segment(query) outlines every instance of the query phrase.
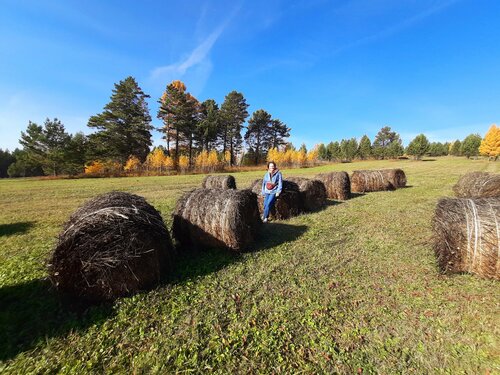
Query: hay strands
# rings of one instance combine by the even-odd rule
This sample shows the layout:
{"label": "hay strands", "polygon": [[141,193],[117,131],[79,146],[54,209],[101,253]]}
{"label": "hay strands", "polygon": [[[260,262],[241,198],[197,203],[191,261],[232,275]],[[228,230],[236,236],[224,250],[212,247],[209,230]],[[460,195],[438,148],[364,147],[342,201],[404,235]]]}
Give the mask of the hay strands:
{"label": "hay strands", "polygon": [[500,198],[443,198],[438,201],[433,219],[434,241],[434,248],[440,269],[444,273],[469,272],[485,278],[500,280]]}

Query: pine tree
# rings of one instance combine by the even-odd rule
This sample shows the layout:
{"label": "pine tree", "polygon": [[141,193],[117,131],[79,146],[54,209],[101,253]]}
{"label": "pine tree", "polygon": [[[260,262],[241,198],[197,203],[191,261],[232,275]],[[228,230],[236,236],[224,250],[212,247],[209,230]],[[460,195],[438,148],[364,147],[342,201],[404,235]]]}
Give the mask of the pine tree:
{"label": "pine tree", "polygon": [[200,104],[200,120],[196,126],[196,142],[200,150],[211,151],[217,140],[220,129],[220,112],[217,103],[213,99],[209,99]]}
{"label": "pine tree", "polygon": [[362,159],[366,159],[372,156],[372,147],[371,142],[368,136],[364,134],[359,143],[358,152],[359,157]]}
{"label": "pine tree", "polygon": [[90,118],[88,122],[88,126],[98,131],[90,136],[90,140],[95,156],[112,159],[124,164],[130,155],[134,155],[143,161],[149,152],[149,148],[152,144],[150,131],[154,128],[151,125],[151,118],[146,100],[149,96],[142,91],[133,77],[128,77],[114,86],[115,87],[109,103],[105,105],[103,112]]}
{"label": "pine tree", "polygon": [[324,161],[329,160],[328,158],[328,154],[326,146],[322,143],[320,143],[317,148],[318,154],[318,159]]}
{"label": "pine tree", "polygon": [[458,140],[456,140],[451,146],[449,152],[450,155],[456,156],[460,156],[461,154],[461,142]]}
{"label": "pine tree", "polygon": [[71,137],[65,130],[64,125],[55,117],[53,121],[47,118],[44,123],[43,127],[36,124],[30,121],[26,132],[21,132],[20,144],[23,145],[27,157],[33,164],[38,164],[42,167],[45,174],[50,174],[56,176],[63,172],[66,161],[66,153]]}
{"label": "pine tree", "polygon": [[373,143],[373,153],[377,158],[383,159],[389,157],[396,157],[400,155],[404,152],[399,134],[391,130],[390,126],[385,126],[378,132]]}
{"label": "pine tree", "polygon": [[270,146],[268,142],[270,137],[271,115],[263,109],[259,109],[253,113],[248,122],[247,130],[244,137],[246,142],[253,151],[255,165],[259,164],[260,160],[265,158],[269,149],[275,147],[268,147]]}
{"label": "pine tree", "polygon": [[462,143],[460,151],[462,155],[465,155],[468,159],[472,156],[478,156],[479,154],[479,148],[482,140],[479,134],[471,134],[465,138]]}
{"label": "pine tree", "polygon": [[485,135],[481,143],[479,150],[480,154],[496,160],[500,154],[500,128],[493,124]]}
{"label": "pine tree", "polygon": [[422,156],[428,152],[430,147],[430,146],[429,142],[427,138],[424,134],[420,134],[415,137],[409,144],[406,151],[408,155],[412,155],[416,158],[414,159],[420,160]]}
{"label": "pine tree", "polygon": [[355,158],[358,148],[358,144],[355,138],[350,138],[352,139],[342,139],[340,145],[340,151],[341,157],[343,161],[351,161]]}
{"label": "pine tree", "polygon": [[[200,114],[200,104],[192,95],[186,92],[186,86],[182,82],[177,80],[168,85],[165,92],[160,100],[161,105],[157,116],[164,120],[164,127],[160,129],[164,134],[164,138],[167,142],[167,149],[169,154],[173,154],[175,168],[179,167],[180,147],[182,144],[186,145],[189,154],[188,161],[190,167],[192,164],[193,154],[192,152],[196,129]],[[170,147],[170,142],[174,143],[173,153]]]}
{"label": "pine tree", "polygon": [[286,140],[290,135],[290,130],[292,130],[285,125],[281,120],[277,119],[272,119],[270,126],[267,143],[269,148],[280,148],[280,146],[285,146],[287,142]]}
{"label": "pine tree", "polygon": [[241,149],[242,141],[241,131],[245,120],[248,116],[247,110],[248,106],[245,99],[242,94],[232,90],[226,97],[221,107],[221,118],[222,122],[221,131],[222,146],[224,156],[228,150],[230,154],[230,159],[229,164],[234,165],[236,153]]}
{"label": "pine tree", "polygon": [[4,150],[0,149],[0,178],[4,178],[8,177],[8,175],[7,171],[10,165],[14,163],[15,162],[15,158],[12,153],[11,154],[7,148],[4,152]]}
{"label": "pine tree", "polygon": [[339,161],[341,158],[341,154],[340,145],[338,141],[334,141],[336,142],[330,142],[327,147],[328,154],[329,156],[329,160],[335,161]]}
{"label": "pine tree", "polygon": [[71,136],[65,152],[65,156],[64,173],[72,175],[76,175],[84,172],[84,167],[87,160],[88,144],[88,139],[82,132],[78,132]]}

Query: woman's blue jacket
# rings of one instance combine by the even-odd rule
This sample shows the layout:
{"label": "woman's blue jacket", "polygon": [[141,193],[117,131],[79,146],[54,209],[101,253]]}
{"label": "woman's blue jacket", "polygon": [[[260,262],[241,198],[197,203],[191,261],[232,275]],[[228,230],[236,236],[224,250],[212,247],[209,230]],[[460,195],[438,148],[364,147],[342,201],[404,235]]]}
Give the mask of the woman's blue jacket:
{"label": "woman's blue jacket", "polygon": [[[262,188],[262,195],[267,194],[276,194],[281,193],[282,189],[282,175],[280,171],[279,170],[274,173],[272,177],[271,176],[269,172],[266,173],[263,179]],[[266,184],[267,182],[272,182],[276,186],[272,189],[267,189]]]}

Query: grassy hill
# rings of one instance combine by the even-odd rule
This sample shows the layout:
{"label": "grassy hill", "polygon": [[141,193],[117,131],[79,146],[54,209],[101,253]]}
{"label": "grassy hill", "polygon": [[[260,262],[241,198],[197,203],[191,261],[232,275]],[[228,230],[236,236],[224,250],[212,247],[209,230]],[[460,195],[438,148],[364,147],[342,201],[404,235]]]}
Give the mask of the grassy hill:
{"label": "grassy hill", "polygon": [[[152,372],[287,373],[467,373],[482,374],[500,372],[500,289],[498,283],[467,275],[444,276],[439,274],[432,249],[430,223],[438,197],[452,195],[451,187],[463,173],[475,170],[500,172],[500,163],[458,158],[439,158],[432,161],[372,161],[283,171],[284,176],[297,175],[311,176],[326,171],[400,167],[406,171],[409,187],[392,192],[369,193],[342,203],[331,202],[324,210],[285,221],[266,224],[252,250],[237,257],[219,250],[210,250],[197,257],[183,257],[171,280],[151,291],[118,300],[112,305],[95,307],[83,312],[70,311],[63,307],[45,279],[44,263],[53,246],[62,224],[79,205],[97,194],[113,190],[122,190],[142,195],[160,211],[169,227],[174,204],[181,193],[201,184],[202,175],[184,176],[69,180],[0,180],[0,372],[13,373],[148,373]],[[254,179],[263,176],[263,171],[234,174],[239,187],[245,187]]]}

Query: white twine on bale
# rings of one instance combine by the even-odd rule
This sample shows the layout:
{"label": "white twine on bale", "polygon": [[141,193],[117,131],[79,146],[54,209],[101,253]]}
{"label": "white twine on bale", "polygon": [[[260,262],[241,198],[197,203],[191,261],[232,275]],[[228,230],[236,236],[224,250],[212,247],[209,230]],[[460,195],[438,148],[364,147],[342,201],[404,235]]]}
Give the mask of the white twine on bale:
{"label": "white twine on bale", "polygon": [[89,217],[94,216],[101,213],[109,213],[123,218],[127,220],[129,219],[129,217],[119,212],[115,211],[116,210],[132,210],[136,215],[138,212],[138,210],[136,206],[128,207],[121,206],[117,206],[115,207],[108,207],[97,210],[82,216],[82,217],[77,218],[79,219],[69,227],[63,232],[63,235],[67,233],[71,229],[82,221]]}
{"label": "white twine on bale", "polygon": [[498,263],[500,256],[500,233],[499,224],[495,213],[491,204],[490,202],[489,205],[489,209],[492,214],[493,217],[495,222],[497,238],[497,248],[498,246],[497,254],[498,258],[497,259],[497,263]]}
{"label": "white twine on bale", "polygon": [[[472,215],[473,226],[474,236],[474,244],[472,257],[471,261],[471,265],[474,266],[477,260],[477,262],[481,263],[481,259],[478,259],[477,255],[478,251],[478,244],[481,251],[482,247],[482,243],[481,241],[482,235],[482,229],[476,205],[472,199],[467,199],[468,204],[469,204]],[[468,238],[468,251],[471,252],[470,245],[470,241]],[[472,232],[468,228],[468,233]]]}

